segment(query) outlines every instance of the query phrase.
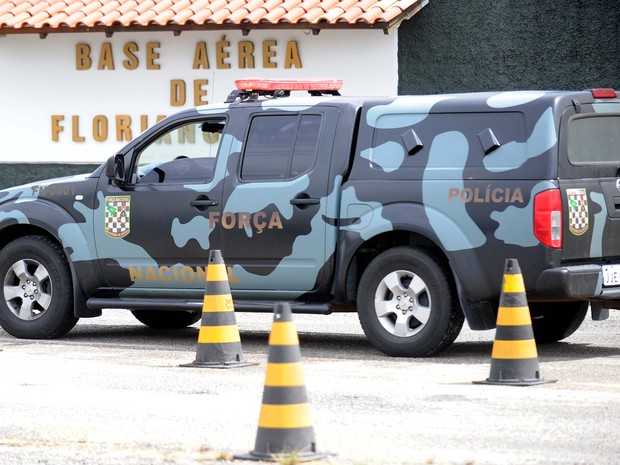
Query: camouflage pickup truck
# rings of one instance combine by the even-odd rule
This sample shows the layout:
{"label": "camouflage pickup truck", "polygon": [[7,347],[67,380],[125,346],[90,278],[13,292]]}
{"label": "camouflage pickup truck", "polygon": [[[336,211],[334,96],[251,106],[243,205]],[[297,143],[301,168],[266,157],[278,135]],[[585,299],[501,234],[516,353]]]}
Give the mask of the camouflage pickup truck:
{"label": "camouflage pickup truck", "polygon": [[472,330],[494,328],[506,257],[520,260],[537,341],[559,341],[576,331],[590,307],[593,319],[606,319],[609,308],[620,308],[620,98],[612,88],[583,91],[535,91],[361,98],[339,96],[340,81],[243,80],[225,102],[176,113],[142,134],[91,174],[36,183],[0,191],[0,326],[19,338],[54,338],[66,334],[81,317],[95,317],[105,308],[127,308],[144,324],[162,329],[193,325],[200,317],[210,248],[222,250],[237,311],[272,311],[273,301],[291,301],[295,312],[356,311],[367,338],[382,352],[395,356],[429,356],[452,344],[466,318]]}

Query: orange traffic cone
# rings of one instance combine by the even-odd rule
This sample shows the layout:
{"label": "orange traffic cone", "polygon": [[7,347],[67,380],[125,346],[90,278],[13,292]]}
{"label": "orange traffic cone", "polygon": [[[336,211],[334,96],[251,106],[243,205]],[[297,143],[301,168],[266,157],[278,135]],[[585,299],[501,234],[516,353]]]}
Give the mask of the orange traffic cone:
{"label": "orange traffic cone", "polygon": [[258,364],[244,361],[239,332],[236,322],[232,297],[230,291],[226,267],[219,250],[211,250],[207,270],[205,293],[202,314],[201,325],[199,330],[196,360],[190,364],[180,365],[186,367],[228,368],[249,366]]}
{"label": "orange traffic cone", "polygon": [[493,344],[490,376],[484,381],[473,382],[477,384],[496,384],[520,386],[526,386],[556,381],[541,379],[539,370],[537,350],[532,325],[524,284],[519,265],[517,259],[507,259],[505,263],[505,270],[499,306],[495,339]]}
{"label": "orange traffic cone", "polygon": [[279,454],[294,454],[299,461],[317,460],[330,454],[317,452],[308,400],[304,382],[298,336],[292,316],[290,305],[286,303],[280,303],[275,306],[273,325],[269,338],[269,351],[264,390],[255,445],[255,449],[248,454],[234,456],[240,459],[276,461]]}

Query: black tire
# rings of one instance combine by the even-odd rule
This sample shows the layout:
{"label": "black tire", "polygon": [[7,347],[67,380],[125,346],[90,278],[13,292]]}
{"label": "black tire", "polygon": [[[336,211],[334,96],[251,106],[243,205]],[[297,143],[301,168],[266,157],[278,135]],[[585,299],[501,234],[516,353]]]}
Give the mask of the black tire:
{"label": "black tire", "polygon": [[202,312],[198,311],[194,312],[178,311],[146,310],[133,310],[132,312],[138,321],[152,328],[161,329],[178,329],[187,327],[197,322],[202,317]]}
{"label": "black tire", "polygon": [[[403,246],[399,246],[383,252],[370,263],[364,272],[359,284],[357,300],[358,314],[361,325],[369,341],[379,350],[390,356],[415,357],[426,357],[437,353],[449,346],[457,337],[463,325],[464,316],[459,304],[449,272],[434,256],[421,249]],[[411,293],[413,281],[417,290]],[[406,302],[407,308],[402,309],[402,302]]]}
{"label": "black tire", "polygon": [[588,309],[588,302],[577,302],[537,302],[529,304],[535,340],[540,343],[550,343],[557,342],[570,336],[578,329],[584,320]]}
{"label": "black tire", "polygon": [[0,279],[1,287],[0,310],[0,325],[8,333],[18,338],[35,339],[49,339],[63,336],[73,328],[78,320],[73,311],[73,292],[71,275],[67,259],[60,245],[43,236],[27,236],[15,240],[4,247],[0,252]]}

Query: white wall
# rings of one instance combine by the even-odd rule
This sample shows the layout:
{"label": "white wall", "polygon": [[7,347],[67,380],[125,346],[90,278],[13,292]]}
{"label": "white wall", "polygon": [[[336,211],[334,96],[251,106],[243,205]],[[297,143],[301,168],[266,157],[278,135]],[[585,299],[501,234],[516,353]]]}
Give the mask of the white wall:
{"label": "white wall", "polygon": [[[234,86],[234,79],[251,76],[278,78],[326,77],[344,79],[342,93],[346,95],[394,95],[397,91],[397,34],[384,35],[380,30],[350,31],[322,31],[316,36],[302,30],[252,31],[245,37],[239,31],[185,32],[176,37],[170,32],[115,33],[110,39],[102,33],[68,33],[50,34],[43,40],[36,34],[7,35],[0,38],[0,162],[100,163],[128,142],[117,140],[117,118],[131,120],[129,127],[134,138],[141,132],[142,118],[148,118],[148,126],[154,125],[157,115],[169,115],[182,109],[194,106],[193,80],[208,79],[208,84],[201,87],[208,92],[202,99],[210,103],[223,101]],[[240,69],[237,62],[239,41],[251,41],[254,46],[255,68]],[[171,80],[183,80],[187,88],[185,106],[171,106]],[[89,69],[79,69],[76,60],[76,44],[89,44],[92,63]],[[210,69],[193,69],[195,51],[198,43],[205,41]],[[132,54],[140,60],[137,70],[127,70],[122,63],[129,60],[123,50],[128,42],[135,42],[139,50]],[[263,67],[263,42],[276,39],[275,56],[271,60],[277,68]],[[110,43],[115,70],[98,68],[103,43]],[[293,46],[295,41],[302,67],[285,69],[286,46]],[[217,45],[223,38],[231,44],[222,50],[230,55],[222,60],[230,65],[230,69],[217,68]],[[99,137],[107,136],[104,141],[95,141],[93,133],[93,121],[107,121],[107,133],[97,129]],[[160,69],[147,69],[147,43],[160,45],[153,50],[160,56],[151,58],[152,65],[159,65]],[[129,133],[125,129],[120,137],[127,140]],[[52,131],[54,114],[57,118],[56,130]],[[77,126],[73,129],[74,116]]]}

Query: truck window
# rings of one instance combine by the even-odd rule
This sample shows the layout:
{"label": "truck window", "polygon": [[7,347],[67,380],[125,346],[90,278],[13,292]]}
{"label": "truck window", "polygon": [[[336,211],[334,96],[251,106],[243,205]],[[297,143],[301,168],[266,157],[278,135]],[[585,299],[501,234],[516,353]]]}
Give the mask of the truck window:
{"label": "truck window", "polygon": [[179,183],[196,182],[201,183],[209,181],[213,177],[216,157],[221,139],[221,134],[224,128],[225,120],[221,118],[207,120],[193,121],[174,128],[158,138],[141,150],[138,165],[138,183]]}
{"label": "truck window", "polygon": [[575,165],[595,164],[620,166],[620,115],[602,114],[596,115],[575,116],[569,120],[567,135],[568,139],[567,151],[569,161]]}
{"label": "truck window", "polygon": [[241,178],[245,180],[285,180],[294,178],[310,171],[315,163],[322,118],[321,115],[258,115],[252,119],[245,145],[241,171]]}

